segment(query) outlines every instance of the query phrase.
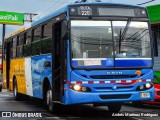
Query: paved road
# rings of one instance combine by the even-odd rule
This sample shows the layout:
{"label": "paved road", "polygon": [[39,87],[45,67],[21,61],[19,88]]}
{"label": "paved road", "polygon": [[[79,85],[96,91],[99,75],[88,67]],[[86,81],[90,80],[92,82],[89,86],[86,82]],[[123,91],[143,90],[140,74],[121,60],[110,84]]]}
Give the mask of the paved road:
{"label": "paved road", "polygon": [[[113,114],[108,113],[107,108],[108,107],[96,107],[96,108],[89,104],[85,105],[80,105],[64,106],[60,106],[60,111],[59,111],[54,114],[50,113],[42,107],[42,101],[36,99],[32,99],[29,101],[14,101],[13,95],[12,93],[5,90],[3,90],[0,94],[0,111],[2,111],[1,114],[5,111],[12,112],[11,114],[14,116],[19,114],[13,114],[13,112],[23,114],[23,115],[27,113],[21,113],[28,111],[26,112],[32,113],[36,112],[41,113],[42,117],[42,119],[59,120],[84,120],[95,120],[99,119],[112,120],[153,120],[159,120],[160,119],[160,106],[155,106],[145,105],[141,108],[137,107],[132,106],[134,105],[127,104],[122,106],[121,113],[115,115],[114,117],[112,116]],[[139,115],[144,112],[145,112],[146,115],[152,114],[153,115],[157,115],[158,112],[159,114],[159,116],[157,117],[147,117],[137,116]],[[35,118],[27,118],[23,117],[23,119],[18,117],[18,119],[22,119],[21,120],[25,119],[29,120],[27,119],[35,120]],[[11,120],[11,118],[3,118],[1,116],[0,120]],[[13,119],[17,120],[17,118],[13,118],[12,116],[12,120]],[[126,116],[127,112],[130,116]],[[122,117],[117,117],[118,115]]]}

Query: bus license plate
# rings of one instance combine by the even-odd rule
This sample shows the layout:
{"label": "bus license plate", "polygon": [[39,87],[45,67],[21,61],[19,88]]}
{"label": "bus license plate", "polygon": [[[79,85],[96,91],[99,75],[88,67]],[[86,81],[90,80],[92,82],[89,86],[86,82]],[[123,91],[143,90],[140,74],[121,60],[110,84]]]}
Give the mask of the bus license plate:
{"label": "bus license plate", "polygon": [[143,98],[150,98],[150,93],[140,93],[140,97]]}

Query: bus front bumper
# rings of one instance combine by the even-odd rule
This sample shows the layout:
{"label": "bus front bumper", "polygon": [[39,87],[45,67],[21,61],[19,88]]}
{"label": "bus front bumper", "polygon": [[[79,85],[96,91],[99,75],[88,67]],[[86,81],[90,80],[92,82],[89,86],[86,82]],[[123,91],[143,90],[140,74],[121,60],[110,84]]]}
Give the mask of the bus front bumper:
{"label": "bus front bumper", "polygon": [[[95,93],[91,92],[78,92],[68,88],[69,89],[66,89],[64,93],[63,102],[65,105],[70,104],[78,104],[95,103],[118,103],[131,102],[136,101],[153,100],[154,98],[154,87],[151,88],[151,89],[143,91],[134,91],[118,92],[99,92]],[[141,98],[141,93],[149,93],[150,95],[150,97],[145,98]]]}

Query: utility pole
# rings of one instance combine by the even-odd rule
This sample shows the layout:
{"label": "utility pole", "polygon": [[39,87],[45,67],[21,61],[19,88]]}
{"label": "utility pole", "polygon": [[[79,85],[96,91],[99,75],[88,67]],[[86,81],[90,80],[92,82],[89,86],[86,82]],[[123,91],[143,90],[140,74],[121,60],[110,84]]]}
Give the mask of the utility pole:
{"label": "utility pole", "polygon": [[2,33],[2,69],[1,74],[3,74],[3,65],[4,53],[4,41],[5,33],[5,29],[6,25],[4,24],[3,23],[3,27],[2,30],[3,28]]}
{"label": "utility pole", "polygon": [[[34,15],[35,16],[39,14],[31,13],[24,13],[26,17],[26,21],[25,19],[24,22],[34,22],[33,19]],[[29,18],[29,19],[28,20],[28,18]]]}

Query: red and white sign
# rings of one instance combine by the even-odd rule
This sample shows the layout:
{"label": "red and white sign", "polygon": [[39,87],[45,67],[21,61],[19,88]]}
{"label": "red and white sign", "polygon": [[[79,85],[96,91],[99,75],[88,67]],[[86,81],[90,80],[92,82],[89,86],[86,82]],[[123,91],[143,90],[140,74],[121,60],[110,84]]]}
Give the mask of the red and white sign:
{"label": "red and white sign", "polygon": [[84,60],[84,66],[88,66],[101,65],[101,60]]}

